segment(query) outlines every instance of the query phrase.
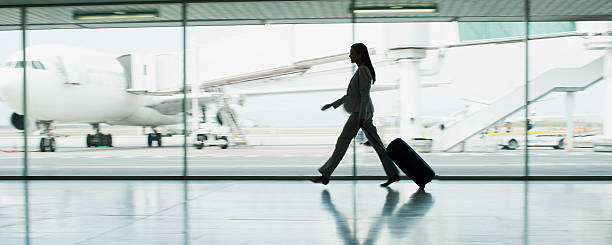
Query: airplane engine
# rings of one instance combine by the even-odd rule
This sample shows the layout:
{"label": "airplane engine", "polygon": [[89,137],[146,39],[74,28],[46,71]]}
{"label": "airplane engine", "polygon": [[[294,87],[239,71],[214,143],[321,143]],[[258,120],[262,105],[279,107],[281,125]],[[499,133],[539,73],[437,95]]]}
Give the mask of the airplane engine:
{"label": "airplane engine", "polygon": [[[24,130],[24,126],[25,124],[24,120],[24,116],[16,113],[12,113],[10,117],[11,126],[16,130],[20,132]],[[27,121],[28,128],[32,128],[35,124],[33,120],[28,120],[28,123]]]}

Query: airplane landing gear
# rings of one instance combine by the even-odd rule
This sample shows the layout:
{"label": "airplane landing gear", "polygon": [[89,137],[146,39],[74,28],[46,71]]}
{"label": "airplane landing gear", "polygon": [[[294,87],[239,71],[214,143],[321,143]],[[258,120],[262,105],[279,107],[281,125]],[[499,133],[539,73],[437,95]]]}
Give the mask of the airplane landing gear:
{"label": "airplane landing gear", "polygon": [[51,152],[55,152],[56,147],[55,146],[55,138],[53,137],[44,137],[40,139],[40,151],[43,152],[47,152],[47,151]]}
{"label": "airplane landing gear", "polygon": [[42,137],[40,140],[39,148],[41,152],[55,152],[56,147],[55,140],[52,130],[53,130],[53,126],[51,121],[37,121],[38,126],[42,128],[41,134],[46,136],[47,137]]}
{"label": "airplane landing gear", "polygon": [[106,134],[97,133],[93,135],[89,134],[88,133],[86,140],[87,147],[105,146],[112,147],[112,135],[110,134],[104,135]]}
{"label": "airplane landing gear", "polygon": [[88,134],[86,140],[86,144],[88,148],[90,147],[103,146],[112,147],[112,135],[110,134],[103,134],[100,132],[99,123],[94,123],[96,124],[92,124],[92,125],[96,131],[95,135]]}
{"label": "airplane landing gear", "polygon": [[162,145],[162,135],[163,134],[155,132],[157,133],[149,133],[147,138],[148,146],[151,147],[152,147],[154,141],[157,141],[157,144],[160,148]]}

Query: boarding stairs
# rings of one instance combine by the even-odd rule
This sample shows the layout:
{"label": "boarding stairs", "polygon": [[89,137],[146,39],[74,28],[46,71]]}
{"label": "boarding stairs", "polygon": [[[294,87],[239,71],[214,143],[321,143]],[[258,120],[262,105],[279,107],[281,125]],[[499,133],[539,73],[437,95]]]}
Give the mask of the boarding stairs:
{"label": "boarding stairs", "polygon": [[[509,116],[525,108],[525,84],[515,89],[491,104],[468,116],[464,119],[446,127],[441,136],[441,143],[443,151],[449,151],[471,137],[488,128],[502,121]],[[549,94],[555,92],[573,92],[582,91],[603,79],[603,71],[604,57],[602,56],[581,67],[575,68],[560,68],[552,69],[542,74],[529,82],[529,102],[532,103],[537,101]]]}
{"label": "boarding stairs", "polygon": [[217,108],[219,108],[219,113],[222,122],[228,124],[226,125],[230,127],[231,133],[229,141],[234,143],[236,145],[246,145],[247,143],[246,138],[239,124],[237,116],[234,111],[230,107],[230,98],[224,92],[222,88],[215,88],[212,90],[217,90],[218,94],[217,104]]}

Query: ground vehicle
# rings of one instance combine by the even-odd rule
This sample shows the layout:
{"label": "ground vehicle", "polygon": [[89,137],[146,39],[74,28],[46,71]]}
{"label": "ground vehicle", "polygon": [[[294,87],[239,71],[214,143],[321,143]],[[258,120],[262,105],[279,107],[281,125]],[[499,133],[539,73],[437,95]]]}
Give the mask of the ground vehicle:
{"label": "ground vehicle", "polygon": [[[537,118],[533,121],[529,120],[527,125],[528,131],[528,137],[529,147],[551,147],[555,149],[565,149],[567,142],[567,130],[565,122],[560,119],[550,117],[542,118]],[[515,150],[525,144],[525,120],[507,121],[499,125],[495,125],[485,132],[485,136],[492,138],[501,149]],[[584,147],[589,143],[584,141],[593,139],[585,136],[592,136],[597,130],[597,126],[581,121],[576,121],[574,131],[574,142],[581,142],[574,147]]]}
{"label": "ground vehicle", "polygon": [[[541,134],[529,134],[528,138],[529,142],[529,147],[551,147],[555,149],[565,149],[565,139],[564,135],[556,134],[547,134],[543,133]],[[525,143],[524,132],[523,134],[519,134],[503,137],[503,139],[498,145],[503,149],[514,150],[518,148]]]}
{"label": "ground vehicle", "polygon": [[206,146],[219,146],[223,149],[227,149],[230,144],[229,137],[230,133],[230,129],[225,126],[212,125],[207,123],[202,123],[199,128],[192,133],[194,139],[193,144],[197,149],[201,149]]}
{"label": "ground vehicle", "polygon": [[[529,147],[551,147],[555,149],[564,149],[565,145],[565,129],[555,128],[549,128],[535,127],[534,123],[529,122],[528,127],[528,139]],[[500,149],[514,150],[525,144],[525,121],[517,123],[519,125],[509,122],[505,122],[501,131],[499,126],[493,128],[494,132],[486,134],[486,136],[491,137],[498,143],[496,144],[502,148]]]}

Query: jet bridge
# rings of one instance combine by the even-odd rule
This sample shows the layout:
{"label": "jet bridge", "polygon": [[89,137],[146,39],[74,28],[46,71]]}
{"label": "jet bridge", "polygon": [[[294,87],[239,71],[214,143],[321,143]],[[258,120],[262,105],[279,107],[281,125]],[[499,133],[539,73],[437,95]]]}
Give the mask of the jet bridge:
{"label": "jet bridge", "polygon": [[182,92],[183,83],[182,82],[182,62],[179,56],[172,54],[155,54],[151,55],[131,54],[127,54],[116,58],[124,69],[127,84],[126,91],[130,93],[137,94],[164,95],[169,95]]}
{"label": "jet bridge", "polygon": [[[524,84],[496,101],[462,120],[452,125],[450,125],[442,132],[441,139],[442,150],[449,151],[453,148],[471,137],[503,120],[514,113],[525,108],[525,85]],[[586,65],[578,68],[562,68],[552,69],[542,74],[529,82],[529,99],[530,103],[534,102],[551,93],[556,92],[573,92],[582,91],[603,79],[604,56],[595,59]]]}

